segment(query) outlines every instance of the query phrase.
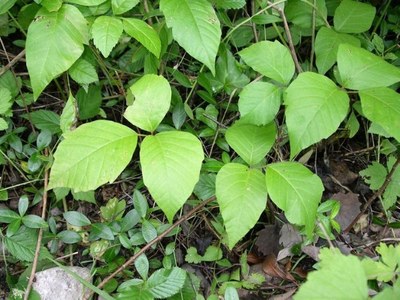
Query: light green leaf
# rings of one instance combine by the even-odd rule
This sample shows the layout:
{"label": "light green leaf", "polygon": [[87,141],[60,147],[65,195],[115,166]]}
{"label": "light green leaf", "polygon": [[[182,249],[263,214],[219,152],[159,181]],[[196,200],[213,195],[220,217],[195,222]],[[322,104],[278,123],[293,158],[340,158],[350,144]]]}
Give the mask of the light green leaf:
{"label": "light green leaf", "polygon": [[270,41],[261,41],[246,48],[238,53],[246,64],[261,74],[283,84],[288,84],[294,75],[295,68],[293,60],[288,49],[279,42],[277,41],[272,42]]}
{"label": "light green leaf", "polygon": [[256,125],[265,125],[273,121],[280,108],[281,102],[282,92],[280,88],[272,84],[265,82],[252,82],[244,87],[239,96],[239,111],[241,115],[241,121]]}
{"label": "light green leaf", "polygon": [[185,132],[169,132],[162,132],[154,136],[148,136],[142,141],[140,152],[140,159],[142,170],[144,183],[157,204],[163,211],[171,223],[175,214],[183,205],[192,192],[198,180],[202,161],[204,157],[201,143],[196,137],[189,133]]}
{"label": "light green leaf", "polygon": [[12,97],[10,91],[6,88],[0,87],[0,115],[4,115],[9,113],[12,106]]}
{"label": "light green leaf", "polygon": [[5,13],[11,8],[13,7],[17,0],[3,0],[0,4],[0,15],[4,14]]}
{"label": "light green leaf", "polygon": [[359,173],[363,178],[366,183],[370,185],[370,189],[373,190],[378,190],[383,184],[385,180],[387,175],[387,171],[385,167],[381,164],[375,161],[365,169],[359,172]]}
{"label": "light green leaf", "polygon": [[94,82],[98,82],[98,76],[95,67],[85,59],[78,59],[71,67],[69,70],[70,75],[73,80],[81,85],[87,85]]}
{"label": "light green leaf", "polygon": [[75,98],[70,94],[68,99],[63,109],[62,113],[60,117],[60,127],[63,133],[70,132],[77,121],[77,103]]}
{"label": "light green leaf", "polygon": [[383,88],[377,88],[359,91],[363,114],[370,120],[378,124],[388,133],[400,142],[400,94],[389,88],[381,87]]}
{"label": "light green leaf", "polygon": [[112,9],[114,14],[117,15],[122,14],[130,10],[137,5],[140,1],[141,0],[111,0]]}
{"label": "light green leaf", "polygon": [[334,18],[334,27],[336,31],[347,33],[361,33],[367,31],[371,26],[374,19],[376,10],[375,7],[369,4],[350,0],[343,0],[340,4],[335,11]]}
{"label": "light green leaf", "polygon": [[243,7],[246,3],[246,1],[244,0],[213,0],[213,1],[218,8],[227,9],[239,9]]}
{"label": "light green leaf", "polygon": [[63,1],[61,0],[41,0],[40,4],[44,7],[49,11],[55,11],[59,10],[63,3]]}
{"label": "light green leaf", "polygon": [[336,61],[338,48],[340,44],[345,43],[358,47],[359,47],[361,43],[360,40],[353,36],[346,34],[337,33],[332,28],[322,27],[318,32],[316,37],[315,44],[316,65],[320,74],[324,74],[334,65]]}
{"label": "light green leaf", "polygon": [[291,153],[291,158],[307,147],[323,139],[328,137],[335,132],[347,114],[349,106],[349,99],[347,94],[336,86],[335,83],[325,76],[310,72],[304,72],[297,77],[286,90],[284,103],[287,107],[285,112],[290,141]]}
{"label": "light green leaf", "polygon": [[40,94],[49,83],[56,77],[70,68],[81,55],[84,49],[83,44],[88,44],[88,29],[86,20],[78,9],[71,5],[64,4],[57,12],[49,12],[43,8],[37,13],[36,18],[30,25],[28,29],[26,44],[26,55],[27,65],[35,100]]}
{"label": "light green leaf", "polygon": [[59,145],[54,155],[54,163],[51,170],[50,177],[49,189],[57,187],[68,187],[72,189],[76,192],[93,190],[105,183],[114,181],[127,165],[131,159],[137,143],[137,134],[126,126],[111,121],[100,120],[82,125],[72,132],[65,134],[65,138]]}
{"label": "light green leaf", "polygon": [[132,18],[123,19],[123,27],[126,33],[138,41],[148,50],[152,53],[158,58],[159,58],[161,50],[161,42],[159,37],[156,31],[149,25],[145,22],[141,20]]}
{"label": "light green leaf", "polygon": [[346,44],[339,45],[337,59],[338,69],[343,86],[349,89],[358,90],[388,86],[400,81],[400,68],[397,67],[385,61],[381,58],[364,49]]}
{"label": "light green leaf", "polygon": [[115,46],[118,42],[122,34],[123,30],[123,25],[121,20],[117,18],[108,16],[99,16],[94,22],[91,29],[91,32],[95,46],[100,50],[104,57],[108,57],[111,51]]}
{"label": "light green leaf", "polygon": [[77,211],[67,211],[69,212],[65,212],[63,215],[66,221],[70,224],[74,226],[78,226],[79,227],[84,226],[91,225],[91,223],[89,219],[83,214]]}
{"label": "light green leaf", "polygon": [[227,129],[226,134],[226,139],[230,146],[250,165],[254,165],[260,162],[267,154],[275,142],[276,130],[275,123],[271,123],[265,126],[258,126],[250,124],[245,124],[238,122]]}
{"label": "light green leaf", "polygon": [[4,121],[6,120],[0,117],[0,131],[2,130],[6,130],[8,127],[8,125],[7,121]]}
{"label": "light green leaf", "polygon": [[220,43],[221,33],[220,22],[210,2],[206,0],[198,0],[194,1],[188,0],[160,0],[160,8],[165,16],[168,27],[172,28],[172,33],[175,40],[193,57],[206,65],[215,76],[215,60]]}
{"label": "light green leaf", "polygon": [[[393,206],[397,201],[400,196],[400,168],[397,168],[394,172],[388,185],[383,195],[383,206],[385,210],[387,210]],[[389,171],[391,170],[396,160],[394,156],[390,156],[388,160],[387,164]]]}
{"label": "light green leaf", "polygon": [[224,295],[224,299],[227,300],[240,300],[239,297],[238,293],[235,287],[231,286],[228,286],[225,291]]}
{"label": "light green leaf", "polygon": [[186,277],[186,271],[175,266],[172,270],[160,269],[154,272],[150,277],[147,282],[147,286],[152,295],[157,299],[162,298],[167,298],[179,292],[179,290],[183,287]]}
{"label": "light green leaf", "polygon": [[324,248],[320,250],[320,255],[319,270],[309,273],[306,283],[303,284],[293,298],[295,300],[326,299],[342,299],[355,300],[368,299],[368,293],[367,278],[363,270],[360,260],[356,257],[352,255],[346,256],[340,253],[340,250],[336,248],[332,249]]}
{"label": "light green leaf", "polygon": [[267,196],[267,191],[264,180],[264,176],[259,170],[253,169],[249,169],[243,165],[234,163],[230,163],[222,167],[217,176],[216,183],[216,196],[224,222],[228,237],[228,246],[231,250],[237,242],[255,225],[266,206]]}
{"label": "light green leaf", "polygon": [[145,75],[131,86],[130,89],[135,98],[134,103],[127,108],[123,116],[132,124],[144,130],[151,132],[155,131],[155,130],[164,118],[169,109],[171,100],[171,88],[168,81],[162,76],[149,74]]}
{"label": "light green leaf", "polygon": [[305,225],[305,230],[308,237],[312,236],[317,213],[317,208],[320,201],[324,188],[320,178],[300,163],[294,162],[282,162],[268,165],[266,172],[266,182],[268,193],[272,201],[281,209],[285,212],[285,216],[291,223],[299,225]]}

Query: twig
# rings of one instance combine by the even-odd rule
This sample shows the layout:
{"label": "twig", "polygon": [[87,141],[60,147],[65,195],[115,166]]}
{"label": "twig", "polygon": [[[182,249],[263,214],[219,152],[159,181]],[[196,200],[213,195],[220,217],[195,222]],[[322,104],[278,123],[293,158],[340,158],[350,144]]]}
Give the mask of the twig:
{"label": "twig", "polygon": [[[98,284],[97,288],[101,288],[117,275],[124,270],[135,261],[138,257],[144,253],[154,245],[160,241],[170,233],[171,231],[182,223],[188,220],[190,217],[209,203],[215,200],[215,195],[195,207],[190,211],[184,215],[178,220],[170,227],[156,238],[144,246],[141,250],[131,257],[122,265],[115,271]],[[82,300],[87,300],[93,295],[93,291],[89,292]]]}
{"label": "twig", "polygon": [[[43,228],[40,228],[39,231],[34,258],[32,265],[32,268],[27,287],[24,296],[24,300],[28,300],[29,299],[29,295],[32,288],[33,283],[37,267],[38,260],[39,258],[42,239],[43,233]],[[42,219],[45,219],[47,206],[47,192],[48,180],[49,170],[47,169],[45,170],[44,179],[44,187],[42,207],[42,213],[41,215]],[[45,154],[47,157],[48,153],[47,147],[45,150]]]}
{"label": "twig", "polygon": [[368,200],[361,211],[351,223],[343,232],[344,233],[349,233],[349,232],[355,224],[365,212],[374,200],[382,195],[385,190],[391,181],[391,179],[398,166],[400,165],[400,157],[399,157],[394,164],[392,168],[388,174],[387,175],[384,183],[383,184]]}
{"label": "twig", "polygon": [[[25,49],[24,49],[7,64],[7,65],[0,69],[0,76],[1,76],[7,71],[12,68],[15,64],[25,56]],[[7,56],[7,53],[6,54]],[[7,57],[8,59],[8,56]]]}
{"label": "twig", "polygon": [[[294,46],[288,23],[284,12],[283,9],[277,6],[272,6],[272,8],[276,10],[280,15],[282,19],[285,31],[287,38],[287,40],[292,58],[296,67],[297,72],[299,73],[303,72],[303,71],[298,60]],[[269,6],[270,5],[274,4],[268,1],[268,2]]]}

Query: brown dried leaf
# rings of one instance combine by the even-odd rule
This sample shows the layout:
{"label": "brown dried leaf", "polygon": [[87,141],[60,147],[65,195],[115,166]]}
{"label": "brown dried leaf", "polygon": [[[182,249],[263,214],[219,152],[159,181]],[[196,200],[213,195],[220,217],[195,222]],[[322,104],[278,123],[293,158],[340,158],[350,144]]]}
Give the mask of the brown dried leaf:
{"label": "brown dried leaf", "polygon": [[294,245],[302,242],[303,240],[299,232],[295,227],[290,224],[284,224],[281,229],[280,231],[280,235],[279,242],[283,247],[288,248]]}
{"label": "brown dried leaf", "polygon": [[340,210],[338,214],[335,219],[340,225],[342,230],[345,230],[352,222],[360,212],[360,207],[361,203],[359,202],[358,195],[351,192],[347,193],[338,193],[334,194],[331,198],[340,202],[341,206]]}
{"label": "brown dried leaf", "polygon": [[293,276],[289,273],[282,269],[277,262],[276,257],[274,254],[269,254],[265,259],[262,265],[263,271],[267,274],[273,277],[278,277],[287,280],[295,282],[295,280]]}
{"label": "brown dried leaf", "polygon": [[259,252],[266,256],[272,253],[276,255],[278,253],[279,249],[279,227],[276,225],[266,225],[264,229],[260,230],[257,234],[258,236],[256,241],[255,244],[258,248]]}

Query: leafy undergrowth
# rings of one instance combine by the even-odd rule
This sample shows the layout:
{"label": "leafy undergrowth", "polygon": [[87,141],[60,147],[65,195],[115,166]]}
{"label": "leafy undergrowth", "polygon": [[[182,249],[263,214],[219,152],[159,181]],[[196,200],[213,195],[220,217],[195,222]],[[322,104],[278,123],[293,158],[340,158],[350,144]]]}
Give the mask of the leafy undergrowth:
{"label": "leafy undergrowth", "polygon": [[55,266],[75,265],[89,268],[94,276],[86,298],[99,293],[104,299],[268,299],[278,296],[282,299],[395,299],[400,298],[400,245],[398,198],[400,194],[400,97],[398,92],[400,79],[400,7],[392,1],[312,0],[267,1],[221,0],[43,0],[39,1],[5,0],[0,3],[0,164],[1,168],[0,187],[0,296],[12,299],[37,299],[38,295],[32,287],[35,271]]}

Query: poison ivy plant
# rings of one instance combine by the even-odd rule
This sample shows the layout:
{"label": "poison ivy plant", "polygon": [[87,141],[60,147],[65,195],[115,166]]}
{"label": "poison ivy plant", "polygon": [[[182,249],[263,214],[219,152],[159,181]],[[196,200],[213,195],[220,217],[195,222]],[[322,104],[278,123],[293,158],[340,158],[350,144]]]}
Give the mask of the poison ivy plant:
{"label": "poison ivy plant", "polygon": [[70,68],[81,55],[84,49],[84,44],[88,44],[89,36],[86,20],[78,9],[72,5],[64,4],[58,11],[50,12],[43,8],[36,15],[35,19],[29,26],[26,43],[26,54],[27,64],[35,99],[37,99],[46,86],[56,77]]}
{"label": "poison ivy plant", "polygon": [[231,163],[224,166],[218,173],[216,180],[216,194],[228,236],[228,246],[231,248],[255,225],[266,206],[267,196],[267,191],[264,180],[264,175],[258,170],[250,169],[242,164]]}
{"label": "poison ivy plant", "polygon": [[317,208],[320,201],[324,188],[320,178],[314,174],[301,164],[294,162],[283,162],[268,165],[265,178],[269,197],[280,208],[284,211],[287,219],[293,224],[304,225],[307,236],[311,237],[315,224]]}
{"label": "poison ivy plant", "polygon": [[189,54],[203,63],[208,67],[213,74],[215,74],[215,61],[220,41],[221,35],[220,22],[210,2],[206,0],[188,1],[190,0],[160,0],[160,8],[166,18],[166,23],[172,30],[173,37]]}
{"label": "poison ivy plant", "polygon": [[291,150],[291,156],[292,158],[302,150],[324,138],[328,137],[336,131],[348,112],[349,104],[349,99],[347,94],[341,90],[327,77],[311,72],[304,72],[297,77],[290,85],[287,89],[285,95],[286,114]]}

